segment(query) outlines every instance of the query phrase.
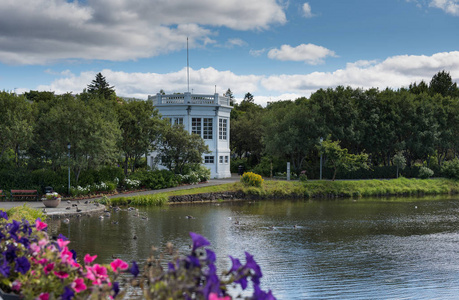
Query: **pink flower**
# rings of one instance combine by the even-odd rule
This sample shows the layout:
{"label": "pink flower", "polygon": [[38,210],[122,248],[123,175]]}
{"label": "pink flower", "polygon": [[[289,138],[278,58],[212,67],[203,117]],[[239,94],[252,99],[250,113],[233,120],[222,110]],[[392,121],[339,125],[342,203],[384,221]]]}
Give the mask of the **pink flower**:
{"label": "pink flower", "polygon": [[41,293],[38,298],[40,300],[49,300],[49,294],[47,293]]}
{"label": "pink flower", "polygon": [[58,239],[57,242],[59,246],[61,249],[67,246],[70,242],[71,241],[65,241],[62,239]]}
{"label": "pink flower", "polygon": [[55,271],[54,274],[58,277],[62,279],[68,278],[69,276],[69,274],[63,271]]}
{"label": "pink flower", "polygon": [[231,300],[231,297],[229,296],[220,297],[215,293],[210,293],[208,299],[209,300]]}
{"label": "pink flower", "polygon": [[104,267],[98,264],[96,264],[93,266],[93,270],[96,276],[99,277],[104,278],[108,277],[107,273],[107,269]]}
{"label": "pink flower", "polygon": [[45,227],[46,229],[48,225],[46,223],[42,222],[38,219],[37,218],[35,225],[36,225],[36,229],[39,231],[41,231],[45,229]]}
{"label": "pink flower", "polygon": [[84,280],[81,278],[77,278],[71,285],[71,287],[76,291],[74,292],[78,293],[87,289],[87,287],[84,283]]}
{"label": "pink flower", "polygon": [[66,263],[72,263],[73,259],[73,253],[66,247],[64,247],[60,255],[61,255],[61,258],[62,262]]}
{"label": "pink flower", "polygon": [[127,263],[120,259],[116,259],[111,263],[110,264],[114,272],[117,272],[118,269],[125,270],[129,267],[128,263]]}
{"label": "pink flower", "polygon": [[53,263],[49,263],[49,264],[45,266],[44,270],[45,274],[49,274],[54,268],[54,261]]}
{"label": "pink flower", "polygon": [[41,239],[38,243],[40,247],[44,247],[47,243],[48,244],[49,241],[47,239],[43,238],[44,239]]}
{"label": "pink flower", "polygon": [[89,264],[93,262],[97,257],[97,255],[91,256],[88,254],[86,254],[84,258],[84,262],[85,264]]}
{"label": "pink flower", "polygon": [[11,289],[14,291],[19,292],[21,290],[21,286],[22,286],[20,281],[19,280],[15,280],[12,284],[12,285]]}
{"label": "pink flower", "polygon": [[85,277],[90,280],[94,281],[96,279],[93,269],[93,267],[87,266],[86,267],[87,272],[85,276]]}
{"label": "pink flower", "polygon": [[41,250],[40,246],[35,243],[31,244],[29,247],[31,251],[32,249],[33,255],[37,255]]}

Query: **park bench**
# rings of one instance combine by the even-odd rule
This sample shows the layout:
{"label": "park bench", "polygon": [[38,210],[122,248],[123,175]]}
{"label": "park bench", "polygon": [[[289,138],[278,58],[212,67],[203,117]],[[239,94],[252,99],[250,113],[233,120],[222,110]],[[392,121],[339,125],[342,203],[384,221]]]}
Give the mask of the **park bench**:
{"label": "park bench", "polygon": [[7,199],[6,196],[6,195],[3,190],[0,190],[0,201],[5,201]]}
{"label": "park bench", "polygon": [[19,200],[37,200],[38,202],[38,191],[36,190],[11,190],[11,199],[12,201]]}

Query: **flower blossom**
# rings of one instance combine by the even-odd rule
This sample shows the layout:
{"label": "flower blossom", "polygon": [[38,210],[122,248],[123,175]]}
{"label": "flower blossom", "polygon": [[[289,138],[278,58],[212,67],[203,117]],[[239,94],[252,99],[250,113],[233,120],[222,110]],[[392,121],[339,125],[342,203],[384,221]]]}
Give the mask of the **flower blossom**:
{"label": "flower blossom", "polygon": [[77,293],[81,293],[79,292],[83,291],[87,289],[87,286],[85,284],[83,279],[81,278],[77,278],[72,282],[71,286],[74,290]]}
{"label": "flower blossom", "polygon": [[42,220],[38,219],[37,219],[35,223],[36,227],[37,230],[40,231],[41,231],[47,228],[48,225],[45,223],[40,221]]}
{"label": "flower blossom", "polygon": [[97,255],[91,256],[88,254],[86,254],[84,258],[84,263],[87,264],[91,264],[97,257]]}
{"label": "flower blossom", "polygon": [[129,266],[128,263],[127,263],[120,259],[116,259],[111,263],[110,264],[114,272],[117,272],[118,269],[124,270],[128,269]]}

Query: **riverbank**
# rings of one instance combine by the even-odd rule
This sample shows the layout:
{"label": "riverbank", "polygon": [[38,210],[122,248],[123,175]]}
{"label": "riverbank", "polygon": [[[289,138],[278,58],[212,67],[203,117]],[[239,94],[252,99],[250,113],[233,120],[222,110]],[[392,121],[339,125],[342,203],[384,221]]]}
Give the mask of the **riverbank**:
{"label": "riverbank", "polygon": [[454,194],[459,193],[459,181],[440,178],[436,179],[415,179],[399,178],[388,180],[376,180],[308,181],[304,182],[292,181],[265,180],[261,187],[248,187],[240,182],[226,183],[218,185],[192,188],[185,190],[175,190],[164,192],[159,192],[152,195],[145,194],[132,196],[125,195],[98,200],[104,204],[121,205],[158,206],[166,204],[207,202],[231,200],[250,199],[299,198],[301,199],[320,198],[355,197],[404,196]]}

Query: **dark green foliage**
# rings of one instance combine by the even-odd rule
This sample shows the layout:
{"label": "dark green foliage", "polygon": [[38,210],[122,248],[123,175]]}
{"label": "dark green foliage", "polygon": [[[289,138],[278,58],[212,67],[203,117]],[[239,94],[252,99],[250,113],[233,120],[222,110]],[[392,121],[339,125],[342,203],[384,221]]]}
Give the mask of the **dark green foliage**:
{"label": "dark green foliage", "polygon": [[458,158],[452,159],[454,160],[444,162],[441,169],[443,176],[447,177],[448,178],[455,179],[459,180],[459,160]]}
{"label": "dark green foliage", "polygon": [[153,171],[141,170],[143,171],[138,171],[130,175],[128,179],[135,180],[141,180],[141,187],[152,189],[160,189],[172,187],[177,186],[179,182],[177,176],[172,171],[164,170],[157,170]]}
{"label": "dark green foliage", "polygon": [[110,86],[103,75],[99,72],[96,76],[96,78],[87,86],[89,94],[94,94],[105,99],[108,99],[112,97],[110,96],[115,95],[115,93],[114,86]]}

